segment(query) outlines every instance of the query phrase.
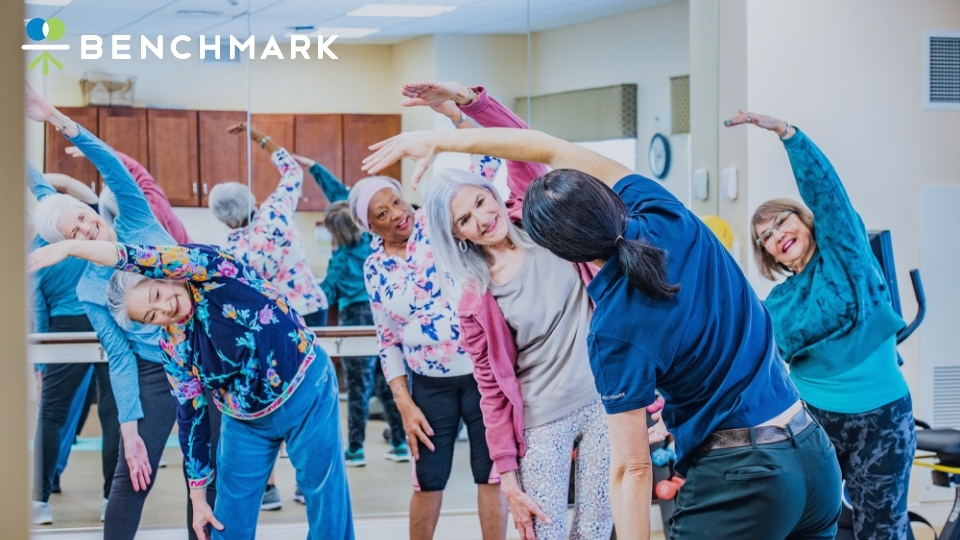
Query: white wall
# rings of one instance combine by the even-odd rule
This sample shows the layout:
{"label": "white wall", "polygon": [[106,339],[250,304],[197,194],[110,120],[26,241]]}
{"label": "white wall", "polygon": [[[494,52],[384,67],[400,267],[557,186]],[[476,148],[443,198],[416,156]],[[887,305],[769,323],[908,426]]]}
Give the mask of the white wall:
{"label": "white wall", "polygon": [[[657,114],[670,109],[670,77],[690,74],[689,3],[684,1],[636,11],[613,17],[534,34],[532,52],[532,93],[538,95],[627,83],[638,84],[638,131],[636,172],[651,177],[646,150],[655,131],[654,119]],[[684,201],[688,192],[687,167],[678,165],[681,159],[686,159],[686,136],[672,137],[673,165],[663,184]]]}

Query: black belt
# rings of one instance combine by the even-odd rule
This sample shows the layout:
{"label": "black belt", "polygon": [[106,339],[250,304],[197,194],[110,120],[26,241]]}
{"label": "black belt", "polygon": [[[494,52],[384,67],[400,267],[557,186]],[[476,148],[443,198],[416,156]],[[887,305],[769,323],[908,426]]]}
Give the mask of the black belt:
{"label": "black belt", "polygon": [[753,444],[762,445],[788,440],[808,427],[815,420],[804,408],[795,415],[791,419],[785,427],[773,426],[761,426],[757,427],[722,430],[711,433],[706,440],[697,450],[702,451],[749,446]]}

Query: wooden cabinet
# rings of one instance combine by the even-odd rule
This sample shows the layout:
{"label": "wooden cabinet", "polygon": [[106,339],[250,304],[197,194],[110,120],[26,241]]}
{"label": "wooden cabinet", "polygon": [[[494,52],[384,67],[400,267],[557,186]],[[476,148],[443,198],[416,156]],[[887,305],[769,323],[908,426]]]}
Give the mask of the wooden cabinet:
{"label": "wooden cabinet", "polygon": [[164,191],[172,206],[180,206],[191,207],[199,205],[199,178],[198,115],[197,111],[182,110],[148,109],[147,114],[148,138],[148,158],[151,165],[149,171]]}
{"label": "wooden cabinet", "polygon": [[[127,154],[144,165],[158,181],[173,206],[189,207],[206,206],[208,193],[217,184],[230,181],[246,183],[248,138],[227,133],[227,128],[247,119],[243,111],[204,111],[110,107],[82,107],[59,109],[115,149]],[[323,165],[349,187],[368,175],[360,169],[362,160],[370,154],[369,145],[399,134],[401,130],[401,115],[331,114],[251,114],[253,125],[289,151],[315,160]],[[72,144],[48,124],[46,128],[45,171],[67,174],[90,185],[99,192],[100,176],[89,160],[70,157],[64,150]],[[252,145],[251,166],[252,190],[259,203],[276,188],[280,176],[268,153]],[[305,171],[302,196],[297,209],[303,211],[323,211],[330,205],[309,173]],[[382,174],[401,179],[401,165],[397,162]]]}
{"label": "wooden cabinet", "polygon": [[246,183],[247,178],[247,141],[244,136],[226,133],[227,127],[246,120],[246,113],[237,111],[198,111],[199,178],[200,182],[201,206],[206,206],[209,190],[219,183],[233,181]]}
{"label": "wooden cabinet", "polygon": [[[295,153],[314,160],[321,164],[339,179],[343,180],[343,129],[342,114],[301,114],[295,116]],[[328,208],[329,202],[308,170],[304,170],[303,194],[297,210],[310,211],[322,211]]]}
{"label": "wooden cabinet", "polygon": [[[42,169],[46,172],[66,174],[83,182],[99,193],[99,176],[95,167],[85,158],[75,158],[65,153],[65,149],[74,145],[47,122],[46,127],[45,165]],[[98,135],[98,114],[96,107],[80,107],[76,108],[64,107],[59,110],[95,135]]]}
{"label": "wooden cabinet", "polygon": [[[258,144],[250,141],[252,155],[251,163],[252,171],[252,191],[259,205],[277,188],[281,176],[278,170],[271,160],[271,154],[260,148]],[[270,137],[272,141],[290,152],[294,152],[294,114],[252,114],[250,121],[253,127],[265,135]],[[239,138],[246,135],[238,135]]]}
{"label": "wooden cabinet", "polygon": [[151,169],[148,153],[147,109],[115,107],[100,107],[98,111],[98,137],[113,148],[128,155],[140,163],[149,170]]}
{"label": "wooden cabinet", "polygon": [[[344,166],[343,180],[346,186],[352,186],[359,180],[368,176],[366,172],[361,170],[362,160],[372,153],[368,147],[373,144],[399,134],[401,130],[401,115],[344,114],[343,118],[344,148],[343,152]],[[402,173],[401,165],[400,161],[379,174],[400,180]]]}

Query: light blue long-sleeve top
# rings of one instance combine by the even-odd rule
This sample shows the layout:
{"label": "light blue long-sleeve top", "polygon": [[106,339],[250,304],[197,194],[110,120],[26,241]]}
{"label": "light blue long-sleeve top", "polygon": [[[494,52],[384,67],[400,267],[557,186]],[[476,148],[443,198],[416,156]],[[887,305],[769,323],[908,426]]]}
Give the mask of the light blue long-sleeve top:
{"label": "light blue long-sleeve top", "polygon": [[784,360],[790,364],[790,374],[803,399],[818,409],[848,414],[863,413],[901,398],[908,393],[908,387],[897,366],[896,334],[906,324],[892,308],[889,289],[870,246],[866,228],[851,202],[836,171],[828,159],[804,133],[797,129],[795,135],[783,141],[802,198],[813,214],[816,250],[804,269],[773,289],[765,302],[773,320],[775,339]]}
{"label": "light blue long-sleeve top", "polygon": [[[76,288],[87,262],[79,259],[69,258],[53,266],[39,270],[33,277],[32,302],[35,332],[42,333],[49,331],[49,321],[51,317],[83,315],[85,312],[77,296]],[[26,166],[28,186],[38,201],[56,192],[37,168],[27,161]],[[48,244],[37,235],[27,250],[32,251]]]}
{"label": "light blue long-sleeve top", "polygon": [[[110,378],[118,408],[118,418],[121,423],[142,418],[143,412],[139,397],[137,357],[162,364],[166,356],[160,347],[161,327],[135,323],[129,331],[121,328],[112,317],[106,302],[106,289],[114,269],[88,263],[77,288],[78,296],[108,358]],[[176,243],[163,228],[152,213],[145,197],[127,169],[109,146],[81,126],[77,137],[68,138],[95,166],[114,195],[119,209],[119,214],[113,224],[119,242],[150,245],[172,245]]]}

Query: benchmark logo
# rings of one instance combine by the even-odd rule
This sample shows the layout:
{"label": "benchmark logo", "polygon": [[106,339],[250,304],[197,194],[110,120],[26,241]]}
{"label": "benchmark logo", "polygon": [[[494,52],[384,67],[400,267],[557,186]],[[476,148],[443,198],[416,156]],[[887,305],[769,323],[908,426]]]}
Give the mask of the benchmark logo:
{"label": "benchmark logo", "polygon": [[[99,60],[103,55],[103,38],[97,35],[81,35],[81,60]],[[131,35],[111,35],[111,60],[131,60]],[[252,35],[243,42],[230,34],[229,39],[230,59],[235,59],[237,55],[247,51],[250,59],[256,59],[255,48],[257,39]],[[140,35],[140,59],[147,59],[148,51],[160,60],[164,58],[164,36],[158,35],[154,44],[147,36]],[[310,59],[311,42],[309,36],[299,35],[290,35],[289,58],[296,59],[299,53],[305,59]],[[213,36],[212,44],[207,42],[207,36],[201,35],[199,39],[200,45],[200,58],[205,60],[207,52],[213,52],[216,59],[221,59],[221,35]],[[169,52],[175,59],[183,60],[191,58],[192,53],[180,51],[179,44],[188,43],[193,39],[185,35],[180,35],[169,41]],[[323,59],[325,54],[335,60],[339,58],[328,48],[339,37],[334,35],[325,40],[321,36],[317,36],[316,53],[318,59]],[[270,36],[259,58],[262,60],[271,57],[286,59],[274,36]]]}
{"label": "benchmark logo", "polygon": [[[66,31],[64,23],[60,19],[52,18],[45,20],[41,18],[34,18],[27,22],[26,29],[27,36],[30,40],[38,42],[45,40],[51,42],[57,41],[63,37]],[[48,51],[55,50],[69,50],[70,46],[66,44],[22,44],[22,50],[39,50],[43,52],[27,66],[30,70],[35,69],[42,60],[44,76],[49,73],[49,63],[53,63],[58,69],[63,69],[63,65]]]}

